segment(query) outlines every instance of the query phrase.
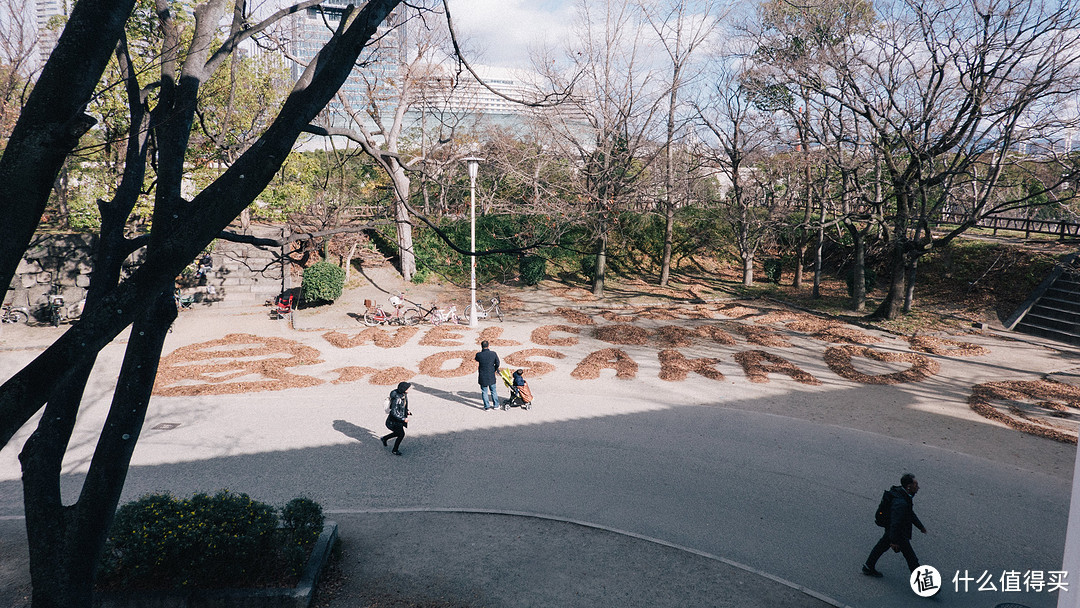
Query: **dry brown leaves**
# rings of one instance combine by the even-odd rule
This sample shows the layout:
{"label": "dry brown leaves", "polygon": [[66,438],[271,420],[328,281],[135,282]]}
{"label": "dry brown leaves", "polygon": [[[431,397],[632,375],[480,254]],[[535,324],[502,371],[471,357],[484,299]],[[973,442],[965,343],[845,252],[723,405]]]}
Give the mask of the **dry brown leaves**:
{"label": "dry brown leaves", "polygon": [[608,321],[618,323],[631,323],[637,318],[632,314],[625,314],[612,311],[605,311],[599,316]]}
{"label": "dry brown leaves", "polygon": [[[1032,381],[1011,381],[993,382],[974,386],[968,401],[970,407],[982,416],[1005,424],[1014,429],[1061,442],[1077,444],[1077,420],[1080,415],[1080,387],[1049,380]],[[1004,402],[998,406],[994,402]]]}
{"label": "dry brown leaves", "polygon": [[518,341],[500,338],[504,330],[502,327],[487,327],[481,331],[480,335],[477,339],[477,344],[485,340],[489,342],[489,345],[493,347],[498,346],[517,346],[522,344]]}
{"label": "dry brown leaves", "polygon": [[814,385],[823,384],[820,380],[779,356],[760,350],[738,352],[734,354],[735,360],[741,365],[749,380],[754,383],[769,383],[768,375],[772,373],[785,374],[801,384]]}
{"label": "dry brown leaves", "polygon": [[736,340],[732,335],[719,327],[714,325],[706,325],[697,328],[697,334],[703,337],[711,339],[720,344],[732,346],[736,345]]}
{"label": "dry brown leaves", "polygon": [[735,322],[729,322],[722,325],[723,328],[742,335],[747,342],[753,344],[763,346],[784,348],[792,346],[790,342],[784,337],[771,330],[764,327]]}
{"label": "dry brown leaves", "polygon": [[852,344],[872,344],[881,342],[881,339],[865,332],[848,327],[841,322],[829,319],[824,319],[804,314],[798,316],[795,320],[786,324],[787,329],[809,334],[814,338],[829,343]]}
{"label": "dry brown leaves", "polygon": [[601,369],[615,369],[616,377],[620,379],[630,379],[635,377],[639,366],[623,350],[611,348],[593,352],[584,359],[571,373],[571,377],[581,380],[594,379],[599,378]]}
{"label": "dry brown leaves", "polygon": [[598,326],[595,332],[595,337],[600,340],[605,342],[622,345],[643,345],[647,343],[648,339],[648,332],[644,329],[633,325],[625,324]]}
{"label": "dry brown leaves", "polygon": [[570,346],[578,343],[578,339],[574,337],[558,338],[553,338],[549,335],[555,331],[576,334],[580,333],[580,328],[566,325],[546,325],[535,328],[531,334],[530,338],[533,343],[544,346]]}
{"label": "dry brown leaves", "polygon": [[560,307],[555,309],[555,313],[563,317],[570,322],[580,325],[594,325],[595,323],[592,318],[577,310],[566,307]]}
{"label": "dry brown leaves", "polygon": [[[920,381],[939,372],[938,363],[920,354],[914,353],[901,353],[877,351],[863,346],[846,345],[826,348],[823,359],[832,371],[843,378],[866,384],[885,385]],[[904,362],[912,364],[910,368],[903,371],[877,375],[871,375],[860,372],[852,365],[852,357],[860,357],[881,362]]]}
{"label": "dry brown leaves", "polygon": [[418,344],[422,346],[432,346],[445,347],[462,346],[465,344],[461,340],[465,337],[458,328],[452,327],[437,326],[427,331]]}
{"label": "dry brown leaves", "polygon": [[504,360],[508,367],[523,368],[526,376],[537,377],[550,373],[556,369],[554,365],[546,362],[529,360],[533,357],[548,357],[556,359],[562,359],[567,356],[560,352],[548,349],[527,349],[515,352],[507,356]]}
{"label": "dry brown leaves", "polygon": [[164,396],[190,396],[271,391],[320,385],[325,381],[315,377],[290,373],[285,368],[321,363],[320,353],[315,349],[295,341],[282,338],[262,337],[246,334],[229,334],[220,339],[181,347],[161,359],[153,394]]}
{"label": "dry brown leaves", "polygon": [[669,325],[658,328],[655,332],[654,337],[656,341],[661,347],[670,348],[675,348],[689,346],[694,343],[693,338],[700,334],[697,330],[679,326]]}
{"label": "dry brown leaves", "polygon": [[709,358],[688,359],[676,350],[667,349],[659,352],[659,360],[661,364],[660,379],[666,381],[684,381],[690,372],[695,372],[701,375],[714,380],[724,380],[724,375],[713,367],[721,361],[719,359]]}
{"label": "dry brown leaves", "polygon": [[332,370],[340,376],[331,383],[339,384],[357,381],[370,374],[369,383],[375,385],[391,386],[410,379],[417,374],[402,367],[394,367],[383,369],[355,366],[350,366]]}
{"label": "dry brown leaves", "polygon": [[907,338],[912,349],[919,352],[945,356],[981,356],[989,354],[989,349],[970,343],[938,337],[914,335]]}
{"label": "dry brown leaves", "polygon": [[759,309],[747,307],[739,305],[722,305],[718,310],[719,313],[725,317],[735,319],[740,319],[760,314],[761,311]]}
{"label": "dry brown leaves", "polygon": [[653,307],[642,307],[635,310],[634,314],[637,318],[657,320],[675,320],[681,318],[680,311],[669,308],[651,306]]}
{"label": "dry brown leaves", "polygon": [[[467,376],[478,371],[478,365],[474,358],[475,351],[444,351],[427,357],[420,362],[418,366],[420,373],[437,378],[447,378]],[[458,367],[449,369],[442,369],[446,362],[456,359],[461,361]]]}
{"label": "dry brown leaves", "polygon": [[372,342],[377,346],[383,348],[397,348],[402,346],[420,330],[415,327],[398,327],[392,335],[385,330],[371,326],[351,336],[340,332],[334,331],[323,334],[323,338],[332,345],[339,348],[352,348],[363,345],[368,342]]}
{"label": "dry brown leaves", "polygon": [[765,324],[771,324],[784,323],[788,321],[799,321],[803,320],[816,319],[816,317],[803,313],[799,313],[794,311],[778,309],[774,309],[754,319],[754,323]]}

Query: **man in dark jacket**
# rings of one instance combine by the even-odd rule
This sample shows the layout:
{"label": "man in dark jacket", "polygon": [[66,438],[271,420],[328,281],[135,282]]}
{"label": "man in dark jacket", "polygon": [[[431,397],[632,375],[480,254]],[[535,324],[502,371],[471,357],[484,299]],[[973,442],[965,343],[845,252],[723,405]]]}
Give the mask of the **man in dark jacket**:
{"label": "man in dark jacket", "polygon": [[892,497],[889,520],[885,528],[884,534],[874,547],[862,568],[863,575],[882,577],[881,573],[875,569],[876,561],[891,547],[895,553],[901,551],[911,572],[920,566],[919,561],[910,543],[913,525],[925,534],[927,530],[913,510],[913,497],[920,488],[916,479],[911,473],[906,473],[901,478],[899,486],[894,486],[889,490]]}
{"label": "man in dark jacket", "polygon": [[500,366],[499,356],[493,351],[489,349],[489,342],[485,340],[480,343],[482,348],[474,357],[478,364],[478,382],[480,386],[484,410],[500,408],[496,390],[497,373]]}
{"label": "man in dark jacket", "polygon": [[388,445],[388,439],[396,438],[392,451],[393,455],[402,455],[398,448],[405,435],[404,430],[407,426],[407,419],[409,415],[407,392],[412,385],[408,382],[400,382],[395,390],[391,391],[389,398],[390,402],[389,406],[390,410],[385,423],[391,433],[380,438],[384,446]]}

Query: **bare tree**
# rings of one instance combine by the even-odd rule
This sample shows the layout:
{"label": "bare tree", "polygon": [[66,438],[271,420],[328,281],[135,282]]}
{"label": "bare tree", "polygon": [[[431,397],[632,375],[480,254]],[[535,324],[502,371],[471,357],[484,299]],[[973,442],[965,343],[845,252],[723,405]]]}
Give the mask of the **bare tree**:
{"label": "bare tree", "polygon": [[[348,12],[315,63],[306,71],[265,133],[214,181],[188,201],[180,195],[180,186],[200,89],[243,40],[259,33],[265,25],[249,22],[239,2],[225,32],[218,30],[227,5],[223,0],[212,0],[196,7],[189,37],[165,1],[156,5],[164,34],[156,104],[149,108],[148,90],[128,78],[132,128],[125,180],[110,203],[102,204],[101,267],[96,266],[83,317],[39,356],[0,386],[0,444],[4,444],[45,404],[46,412],[21,452],[35,607],[89,606],[94,567],[119,496],[147,406],[165,334],[175,314],[171,295],[172,279],[258,195],[287,157],[299,133],[332,98],[381,22],[399,2],[375,0]],[[117,46],[132,3],[80,0],[22,113],[0,163],[0,201],[9,214],[0,261],[6,285],[26,243],[21,235],[37,223],[57,169],[88,124],[80,110],[114,49],[126,56],[126,45]],[[134,322],[109,413],[79,496],[73,504],[63,505],[58,492],[60,470],[88,374],[98,351]],[[144,238],[124,240],[122,230],[132,185],[137,190],[152,150],[157,170],[153,231]],[[121,281],[108,260],[145,245],[145,262],[129,277]],[[276,20],[303,6],[299,5],[270,17]],[[146,145],[148,133],[154,133],[155,148]],[[42,129],[31,137],[27,129]]]}
{"label": "bare tree", "polygon": [[659,286],[667,286],[670,277],[675,213],[680,202],[676,197],[677,191],[675,138],[683,120],[679,116],[681,105],[680,94],[697,76],[692,72],[694,56],[699,49],[716,31],[718,22],[722,15],[719,5],[711,1],[658,0],[642,4],[643,14],[658,38],[670,63],[670,80],[668,84],[668,102],[664,146],[664,180],[661,207],[665,219],[664,240]]}
{"label": "bare tree", "polygon": [[[931,250],[945,245],[987,215],[1033,204],[1040,194],[1054,191],[1074,174],[1074,168],[1053,154],[1053,144],[1078,123],[1073,102],[1080,85],[1080,15],[1069,2],[1030,3],[1019,0],[905,2],[887,6],[878,27],[833,48],[827,64],[835,79],[825,80],[816,75],[804,74],[824,98],[841,103],[866,125],[868,142],[879,156],[888,179],[894,206],[890,220],[891,278],[888,294],[873,316],[890,319],[911,309],[917,260]],[[1030,166],[1048,163],[1057,167],[1048,182],[1003,198],[1009,181],[1030,175]],[[966,220],[942,235],[931,232],[934,219],[945,207],[963,205]],[[1023,147],[1032,152],[1020,156]]]}
{"label": "bare tree", "polygon": [[[592,231],[595,263],[592,280],[594,296],[603,297],[609,242],[618,213],[640,194],[637,184],[660,151],[653,138],[664,92],[655,75],[646,65],[643,25],[636,11],[628,3],[608,0],[601,2],[580,2],[577,45],[567,53],[573,72],[580,75],[574,94],[554,112],[548,114],[545,129],[557,154],[572,158],[577,174],[575,193],[579,201],[573,211],[587,217]],[[549,76],[564,90],[569,88],[565,76],[548,71]]]}
{"label": "bare tree", "polygon": [[771,171],[779,166],[767,158],[777,135],[770,127],[771,118],[754,104],[755,93],[741,84],[730,70],[720,76],[707,105],[698,109],[698,119],[716,141],[717,147],[713,160],[730,185],[727,192],[718,203],[723,218],[731,228],[737,250],[743,264],[743,285],[753,285],[753,270],[756,253],[765,240],[773,236],[779,199],[776,192],[788,186]]}
{"label": "bare tree", "polygon": [[36,38],[28,18],[30,13],[21,0],[1,0],[0,5],[0,150],[4,147],[30,89],[30,84],[33,80],[32,64]]}

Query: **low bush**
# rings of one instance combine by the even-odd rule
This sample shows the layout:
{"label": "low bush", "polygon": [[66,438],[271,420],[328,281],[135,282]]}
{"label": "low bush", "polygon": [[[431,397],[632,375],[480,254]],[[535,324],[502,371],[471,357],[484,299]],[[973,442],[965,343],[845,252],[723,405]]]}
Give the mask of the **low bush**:
{"label": "low bush", "polygon": [[526,285],[533,286],[539,284],[546,276],[546,265],[547,261],[544,257],[532,255],[533,256],[522,256],[519,261],[519,272],[522,282]]}
{"label": "low bush", "polygon": [[782,263],[780,259],[774,258],[766,258],[762,264],[764,277],[767,282],[776,283],[776,284],[780,283],[782,274]]}
{"label": "low bush", "polygon": [[98,585],[106,589],[160,589],[201,588],[205,589],[292,584],[297,580],[313,544],[322,531],[323,513],[318,504],[303,498],[294,499],[283,508],[280,521],[275,507],[254,500],[246,495],[222,491],[214,495],[196,494],[189,499],[179,499],[167,494],[152,494],[121,506],[116,512],[98,570]]}
{"label": "low bush", "polygon": [[333,302],[342,295],[345,279],[345,271],[335,264],[324,261],[320,261],[305,269],[303,273],[301,286],[302,298],[306,303]]}

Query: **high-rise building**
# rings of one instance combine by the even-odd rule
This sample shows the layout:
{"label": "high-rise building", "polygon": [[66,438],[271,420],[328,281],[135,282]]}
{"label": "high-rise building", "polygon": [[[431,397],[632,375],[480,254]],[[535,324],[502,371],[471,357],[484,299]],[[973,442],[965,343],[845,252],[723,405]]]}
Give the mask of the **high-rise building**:
{"label": "high-rise building", "polygon": [[44,65],[55,46],[62,30],[59,26],[61,21],[69,15],[69,6],[67,0],[36,0],[36,41],[39,66]]}
{"label": "high-rise building", "polygon": [[[393,11],[380,27],[374,38],[358,59],[356,68],[340,89],[340,93],[354,111],[363,111],[373,100],[384,111],[391,111],[398,75],[407,58],[408,44],[407,24],[404,18],[405,4]],[[327,43],[338,26],[346,8],[356,0],[327,0],[320,5],[308,8],[293,16],[290,52],[297,61],[292,67],[292,80],[297,81],[308,64]],[[344,126],[344,104],[337,97],[328,105],[326,113],[334,125]]]}

